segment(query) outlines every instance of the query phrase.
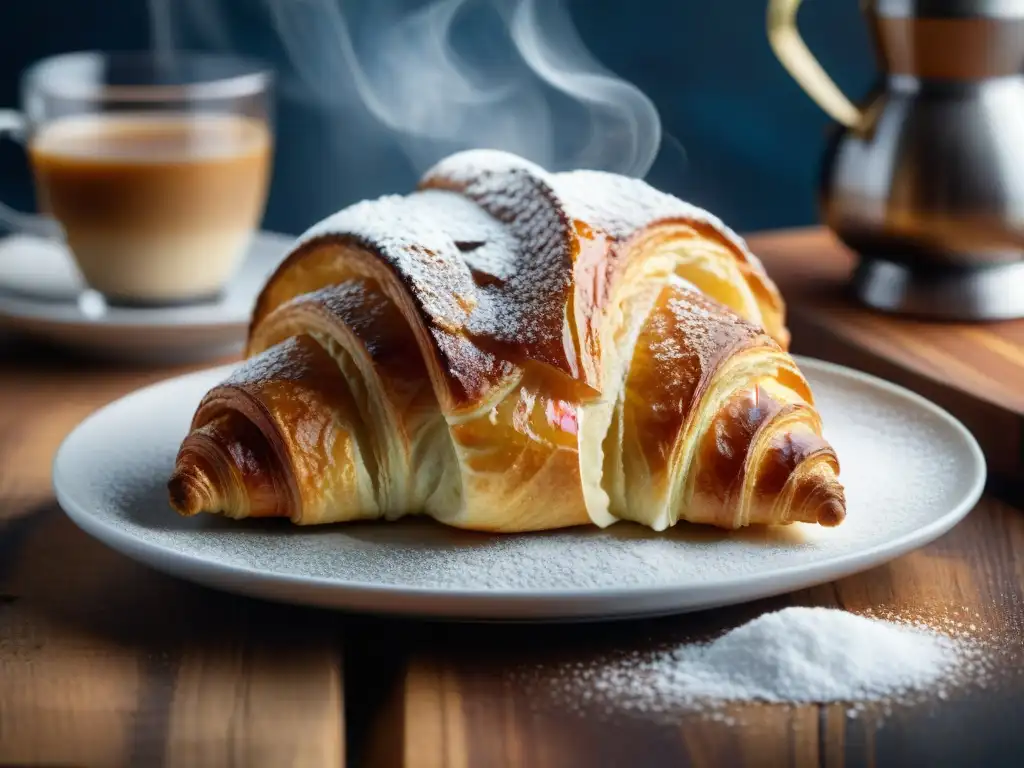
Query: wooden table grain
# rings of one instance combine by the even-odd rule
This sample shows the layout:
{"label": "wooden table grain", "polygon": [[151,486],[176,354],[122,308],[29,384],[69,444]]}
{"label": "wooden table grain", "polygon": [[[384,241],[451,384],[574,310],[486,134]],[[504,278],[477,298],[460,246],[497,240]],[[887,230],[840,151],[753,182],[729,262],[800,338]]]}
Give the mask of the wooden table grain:
{"label": "wooden table grain", "polygon": [[72,427],[94,409],[139,386],[180,371],[119,369],[58,360],[54,353],[6,344],[0,349],[0,765],[160,766],[340,766],[343,760],[342,630],[335,616],[240,599],[190,585],[150,571],[86,536],[57,507],[50,488],[50,463],[60,441]]}
{"label": "wooden table grain", "polygon": [[[138,369],[104,366],[0,338],[0,765],[476,766],[963,765],[1020,765],[1024,756],[1024,509],[987,494],[966,520],[937,542],[871,571],[830,584],[753,604],[656,620],[574,625],[472,625],[392,620],[289,607],[227,595],[169,578],[134,563],[81,533],[56,506],[50,487],[50,463],[59,441],[86,414],[126,392],[184,369]],[[849,706],[742,705],[716,713],[628,710],[603,691],[590,689],[583,673],[628,653],[715,635],[769,609],[798,603],[969,621],[992,643],[990,680],[912,705],[851,711]],[[795,308],[796,347],[824,357],[854,349],[834,342],[844,333]],[[820,233],[784,233],[767,240],[770,270],[774,253],[812,253],[823,247]],[[990,413],[986,428],[993,434],[1004,416],[1005,399]]]}

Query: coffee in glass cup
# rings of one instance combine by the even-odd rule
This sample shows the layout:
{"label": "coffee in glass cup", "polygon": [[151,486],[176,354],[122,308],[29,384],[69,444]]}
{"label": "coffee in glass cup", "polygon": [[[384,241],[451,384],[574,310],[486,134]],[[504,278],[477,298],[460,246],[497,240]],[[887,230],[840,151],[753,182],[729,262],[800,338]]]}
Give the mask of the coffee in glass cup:
{"label": "coffee in glass cup", "polygon": [[[257,65],[231,57],[180,53],[163,60],[151,54],[74,53],[48,59],[30,68],[24,77],[25,110],[16,134],[27,146],[41,210],[56,223],[87,284],[112,303],[152,305],[187,303],[216,297],[237,270],[263,214],[270,179],[273,145],[270,118],[270,74]],[[19,213],[13,226],[38,231],[43,226]]]}

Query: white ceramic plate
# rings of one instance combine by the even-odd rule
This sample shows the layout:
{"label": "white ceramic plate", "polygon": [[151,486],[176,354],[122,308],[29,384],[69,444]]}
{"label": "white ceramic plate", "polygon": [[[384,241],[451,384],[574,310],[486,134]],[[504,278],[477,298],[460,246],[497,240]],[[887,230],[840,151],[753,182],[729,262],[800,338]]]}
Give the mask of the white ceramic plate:
{"label": "white ceramic plate", "polygon": [[181,307],[145,308],[106,306],[94,292],[88,292],[68,251],[59,243],[20,234],[0,240],[0,324],[48,342],[114,359],[172,363],[209,359],[237,352],[242,347],[255,300],[267,278],[293,243],[294,238],[263,231],[253,238],[246,258],[223,295],[215,301]]}
{"label": "white ceramic plate", "polygon": [[539,534],[492,536],[453,530],[428,522],[352,524],[302,529],[284,521],[236,522],[206,516],[183,520],[168,507],[165,486],[177,449],[200,397],[229,371],[225,367],[177,378],[137,391],[90,416],[65,440],[54,461],[54,486],[59,503],[82,529],[119,551],[163,571],[210,586],[274,600],[372,612],[479,620],[576,620],[673,613],[737,603],[814,585],[873,567],[937,538],[964,517],[982,494],[986,471],[982,453],[970,433],[947,412],[902,388],[838,366],[802,358],[801,363],[814,388],[828,436],[838,452],[848,496],[848,519],[836,529],[799,525],[773,531],[752,529],[735,535],[683,524],[661,535],[631,524]]}

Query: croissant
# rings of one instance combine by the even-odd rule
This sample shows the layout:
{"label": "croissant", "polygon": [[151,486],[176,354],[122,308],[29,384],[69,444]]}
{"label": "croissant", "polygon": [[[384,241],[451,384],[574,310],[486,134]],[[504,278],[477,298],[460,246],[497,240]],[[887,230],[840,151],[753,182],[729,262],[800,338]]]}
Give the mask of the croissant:
{"label": "croissant", "polygon": [[642,181],[596,171],[551,173],[515,155],[486,149],[450,155],[428,171],[412,194],[356,203],[307,230],[265,285],[254,307],[244,363],[200,401],[168,485],[171,504],[180,514],[217,513],[233,518],[284,517],[303,525],[425,514],[449,526],[497,532],[520,532],[630,520],[661,531],[682,520],[733,529],[752,524],[816,523],[833,527],[846,516],[837,455],[824,438],[810,387],[789,353],[783,300],[764,270],[739,237],[709,213],[658,191]]}

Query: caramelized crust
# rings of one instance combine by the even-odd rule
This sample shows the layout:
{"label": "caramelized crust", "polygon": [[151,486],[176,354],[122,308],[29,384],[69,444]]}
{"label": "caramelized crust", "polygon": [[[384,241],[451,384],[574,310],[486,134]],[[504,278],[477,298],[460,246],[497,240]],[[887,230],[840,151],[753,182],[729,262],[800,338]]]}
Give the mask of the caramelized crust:
{"label": "caramelized crust", "polygon": [[[774,442],[762,448],[758,441],[772,429],[782,411],[791,416],[784,436],[801,444],[831,450],[821,438],[818,417],[809,404],[810,390],[790,359],[767,334],[681,282],[671,281],[660,296],[634,346],[618,413],[621,420],[606,436],[606,453],[621,462],[621,467],[605,467],[609,478],[620,478],[621,487],[612,494],[614,516],[666,527],[681,519],[732,528],[753,523],[780,522],[780,515],[772,505],[784,488],[764,491],[764,473],[774,474],[781,463],[763,460],[762,453],[776,450]],[[793,452],[783,484],[812,453],[799,457]],[[807,509],[794,521],[819,522],[817,509]],[[758,486],[747,488],[748,478],[757,478]]]}
{"label": "caramelized crust", "polygon": [[417,192],[353,205],[309,229],[269,279],[254,308],[245,365],[204,397],[182,446],[169,487],[172,506],[184,515],[210,511],[234,517],[279,516],[305,524],[426,514],[450,526],[511,533],[630,519],[659,530],[683,520],[725,527],[798,522],[836,525],[846,516],[837,456],[824,439],[809,387],[789,354],[782,298],[742,240],[713,216],[634,180],[591,171],[553,174],[505,152],[473,151],[448,157],[425,175]]}
{"label": "caramelized crust", "polygon": [[[366,449],[367,438],[346,380],[334,361],[316,341],[306,334],[295,336],[251,359],[202,400],[193,422],[193,433],[230,413],[248,420],[252,427],[244,428],[250,435],[257,429],[274,453],[264,472],[274,480],[262,481],[263,471],[245,469],[225,485],[223,473],[208,472],[203,460],[208,457],[188,437],[179,452],[175,477],[172,478],[172,503],[185,511],[194,511],[198,503],[209,508],[231,508],[233,499],[245,496],[245,490],[237,486],[247,476],[261,477],[261,482],[272,482],[278,490],[288,488],[273,514],[264,507],[260,516],[287,515],[297,524],[330,522],[340,516],[346,519],[371,518],[379,515],[375,499],[373,453]],[[212,485],[200,488],[199,474],[208,478]],[[252,447],[252,437],[239,441]]]}
{"label": "caramelized crust", "polygon": [[377,386],[386,387],[384,400],[399,409],[432,407],[437,409],[427,370],[418,349],[416,339],[402,316],[373,281],[357,278],[338,285],[303,294],[278,307],[254,332],[249,343],[250,355],[257,356],[269,348],[301,334],[313,332],[348,347],[357,343],[365,358],[352,364],[362,363],[362,372],[379,377]]}
{"label": "caramelized crust", "polygon": [[549,174],[533,163],[506,153],[471,150],[448,157],[426,172],[420,185],[421,189],[444,189],[459,192],[504,225],[514,240],[510,244],[508,278],[500,283],[482,287],[491,297],[492,313],[473,325],[476,332],[491,333],[531,359],[551,365],[570,377],[594,386],[593,367],[585,368],[581,365],[581,353],[572,322],[573,266],[580,248],[572,222],[552,188]]}
{"label": "caramelized crust", "polygon": [[227,411],[196,428],[187,436],[178,454],[175,472],[169,483],[170,503],[184,515],[189,516],[205,511],[236,517],[269,517],[286,516],[291,490],[286,480],[279,480],[282,474],[277,458],[259,429],[239,411]]}
{"label": "caramelized crust", "polygon": [[513,372],[512,362],[487,350],[479,340],[468,337],[468,321],[479,300],[471,271],[453,238],[439,226],[439,211],[449,207],[470,221],[469,235],[482,236],[480,216],[485,216],[473,204],[449,193],[434,192],[402,198],[392,197],[356,204],[312,227],[272,275],[257,301],[249,333],[251,339],[262,321],[277,307],[298,296],[360,276],[376,282],[381,292],[399,309],[425,357],[431,360],[430,369],[438,375],[439,392],[447,409],[457,410],[475,404]]}
{"label": "caramelized crust", "polygon": [[[253,328],[272,310],[289,299],[314,289],[341,282],[351,275],[386,273],[396,282],[422,320],[454,333],[462,330],[476,302],[476,292],[470,271],[452,239],[435,219],[437,207],[428,196],[388,196],[372,201],[360,202],[323,220],[305,233],[291,254],[277,269],[258,298],[252,321]],[[320,252],[315,246],[324,239],[335,240],[341,247],[336,257],[306,256]],[[475,209],[451,195],[444,204],[459,216]]]}

